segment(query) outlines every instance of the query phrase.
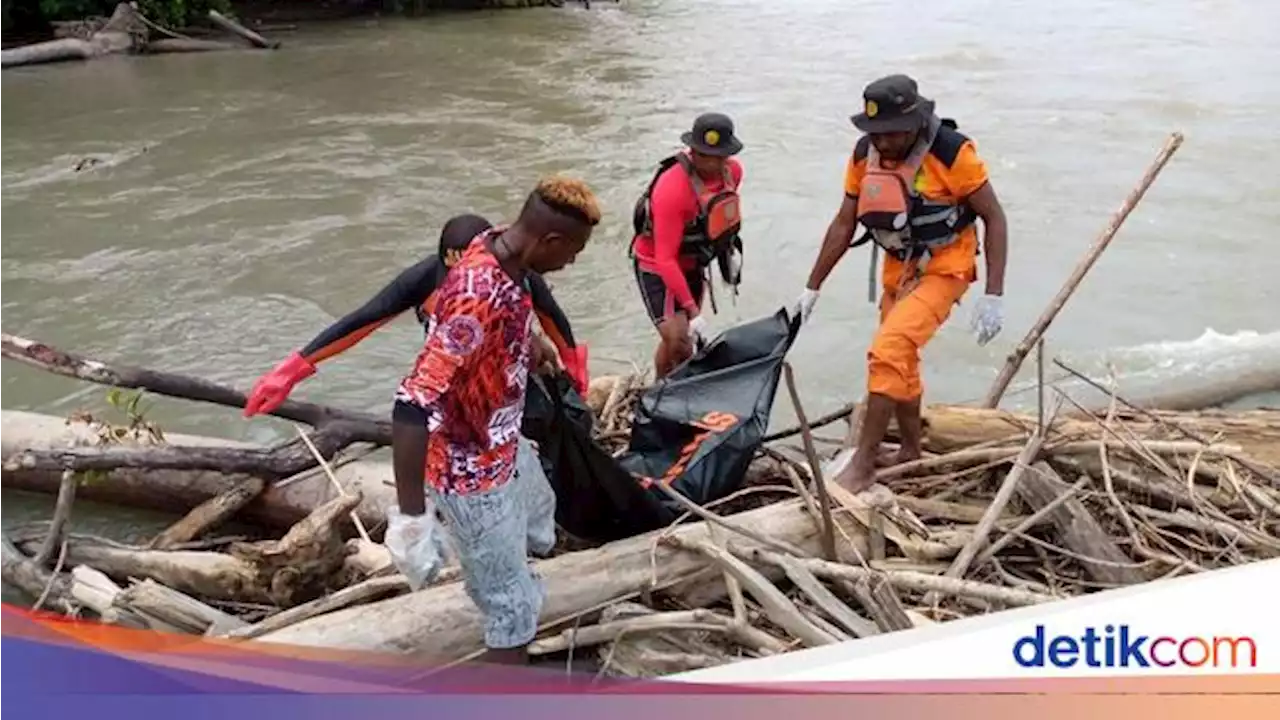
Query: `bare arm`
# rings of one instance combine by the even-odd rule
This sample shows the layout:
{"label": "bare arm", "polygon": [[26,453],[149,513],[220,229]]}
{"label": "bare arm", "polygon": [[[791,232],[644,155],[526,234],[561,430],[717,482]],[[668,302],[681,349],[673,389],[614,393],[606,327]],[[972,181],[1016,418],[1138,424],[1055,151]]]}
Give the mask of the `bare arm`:
{"label": "bare arm", "polygon": [[393,471],[395,479],[398,506],[401,513],[411,516],[420,516],[426,512],[425,493],[425,471],[428,436],[427,416],[422,410],[406,402],[400,401],[394,406],[392,427]]}
{"label": "bare arm", "polygon": [[822,246],[810,274],[806,287],[811,290],[818,290],[848,249],[857,224],[857,198],[846,194],[838,212],[831,222],[826,232]]}
{"label": "bare arm", "polygon": [[988,181],[968,198],[969,203],[983,220],[985,230],[983,251],[986,259],[986,294],[1000,296],[1003,292],[1007,256],[1008,232],[1005,214],[992,186]]}

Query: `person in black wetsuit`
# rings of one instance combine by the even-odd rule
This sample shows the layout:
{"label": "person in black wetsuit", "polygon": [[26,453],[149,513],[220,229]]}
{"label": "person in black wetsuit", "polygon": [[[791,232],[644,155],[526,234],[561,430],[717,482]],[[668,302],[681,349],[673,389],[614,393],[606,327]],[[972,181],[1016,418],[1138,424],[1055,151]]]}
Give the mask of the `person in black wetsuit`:
{"label": "person in black wetsuit", "polygon": [[[477,215],[461,215],[450,219],[442,230],[438,252],[405,270],[364,305],[325,329],[303,348],[293,353],[255,383],[244,409],[245,417],[271,412],[282,404],[297,384],[315,374],[317,364],[345,351],[410,308],[414,309],[419,322],[426,322],[438,287],[451,267],[474,238],[493,225]],[[526,277],[534,308],[544,334],[552,343],[563,367],[573,381],[579,393],[585,397],[587,390],[587,347],[576,343],[567,317],[555,301],[544,279],[538,274],[531,273]]]}

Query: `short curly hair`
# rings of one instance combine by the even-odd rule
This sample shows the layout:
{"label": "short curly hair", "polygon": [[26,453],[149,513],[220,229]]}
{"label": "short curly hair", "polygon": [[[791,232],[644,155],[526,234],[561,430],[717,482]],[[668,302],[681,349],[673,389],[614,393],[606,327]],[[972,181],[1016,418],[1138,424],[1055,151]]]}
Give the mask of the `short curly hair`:
{"label": "short curly hair", "polygon": [[531,194],[554,211],[573,217],[593,227],[601,221],[601,212],[597,196],[583,180],[557,175],[541,178]]}

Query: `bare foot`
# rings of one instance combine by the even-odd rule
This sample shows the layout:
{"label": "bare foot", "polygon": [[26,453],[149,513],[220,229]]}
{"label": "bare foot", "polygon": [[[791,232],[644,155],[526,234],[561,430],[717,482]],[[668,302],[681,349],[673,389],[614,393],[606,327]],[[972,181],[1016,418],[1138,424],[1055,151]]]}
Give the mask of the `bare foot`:
{"label": "bare foot", "polygon": [[897,453],[891,449],[886,449],[882,446],[876,453],[875,460],[876,467],[881,468],[889,467],[899,462],[897,458]]}
{"label": "bare foot", "polygon": [[862,458],[856,453],[854,457],[836,477],[835,482],[855,494],[867,488],[874,482],[875,470],[875,457]]}
{"label": "bare foot", "polygon": [[895,459],[895,464],[900,464],[916,460],[922,458],[922,453],[919,447],[911,448],[901,445],[897,453]]}

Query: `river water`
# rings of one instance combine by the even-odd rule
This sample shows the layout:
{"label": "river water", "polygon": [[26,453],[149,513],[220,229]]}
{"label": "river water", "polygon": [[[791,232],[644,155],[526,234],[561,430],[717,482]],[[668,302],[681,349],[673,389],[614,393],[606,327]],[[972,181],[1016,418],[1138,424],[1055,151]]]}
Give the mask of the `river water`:
{"label": "river water", "polygon": [[[1280,54],[1273,43],[1280,7],[1246,0],[1172,0],[1150,3],[951,0],[912,5],[851,0],[631,0],[583,9],[508,11],[322,25],[288,34],[280,51],[111,59],[5,72],[3,87],[3,329],[92,356],[188,373],[243,387],[433,248],[442,221],[464,210],[510,220],[539,174],[565,171],[588,179],[604,201],[607,218],[578,263],[550,279],[580,338],[590,343],[595,375],[648,365],[655,339],[634,288],[626,250],[633,199],[697,113],[715,109],[733,115],[745,144],[745,281],[736,306],[722,290],[715,329],[768,314],[798,297],[828,221],[840,202],[843,165],[857,135],[849,122],[865,83],[888,72],[906,72],[978,143],[1010,220],[1006,332],[982,349],[967,331],[968,306],[961,307],[926,350],[926,402],[974,402],[1173,130],[1187,135],[1182,147],[1052,328],[1048,349],[1095,373],[1114,363],[1126,389],[1160,389],[1280,363],[1280,253],[1269,239],[1280,222],[1280,149],[1273,122],[1280,109]],[[832,275],[791,356],[811,417],[860,394],[875,314],[866,300],[866,254],[857,250]],[[408,315],[320,369],[293,397],[383,413],[422,340]],[[101,407],[104,390],[4,363],[2,406],[54,413]],[[205,405],[161,402],[151,414],[168,429],[268,442],[289,428]],[[137,513],[84,513],[88,531],[145,532],[160,521]],[[47,503],[6,493],[5,525],[47,513]],[[782,392],[774,423],[792,417]],[[1030,395],[1014,393],[1006,404],[1024,406]],[[86,171],[72,169],[87,156],[99,162]]]}

